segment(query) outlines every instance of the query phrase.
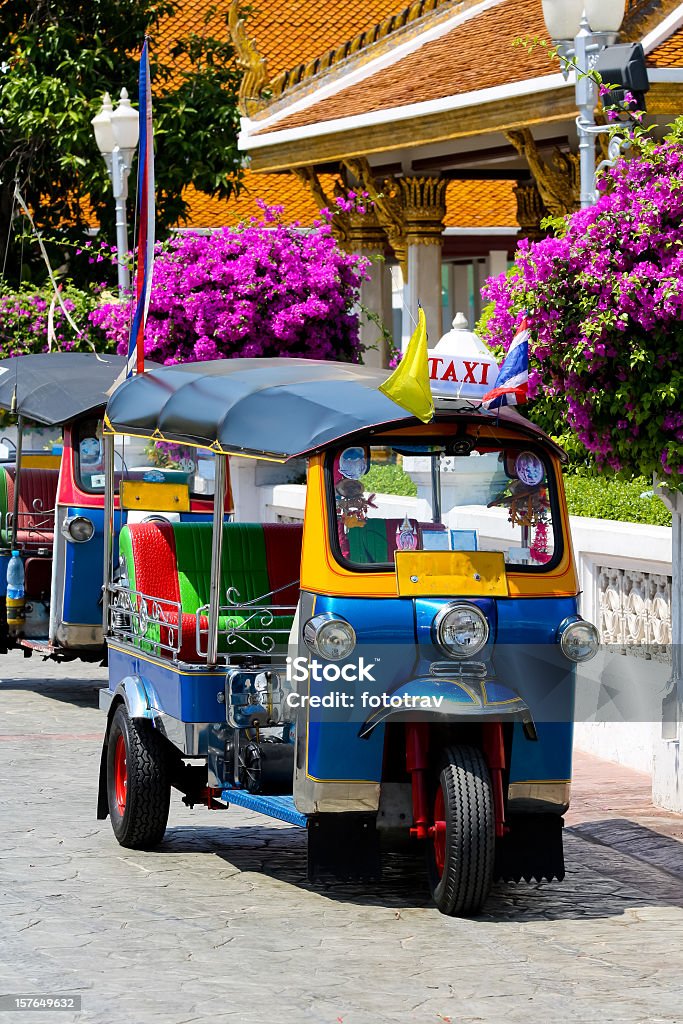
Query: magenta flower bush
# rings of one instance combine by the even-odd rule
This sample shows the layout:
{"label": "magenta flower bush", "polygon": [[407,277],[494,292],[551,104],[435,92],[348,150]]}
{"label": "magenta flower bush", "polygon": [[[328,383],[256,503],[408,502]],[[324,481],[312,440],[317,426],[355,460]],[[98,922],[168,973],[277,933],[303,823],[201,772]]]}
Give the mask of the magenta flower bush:
{"label": "magenta flower bush", "polygon": [[[224,228],[207,236],[191,231],[157,249],[145,344],[145,357],[166,364],[234,357],[289,356],[356,361],[360,358],[357,308],[360,286],[368,274],[369,260],[345,253],[334,239],[328,222],[318,222],[313,231],[280,223],[281,208],[264,208],[264,219],[238,228]],[[92,312],[91,319],[123,353],[126,349],[130,318],[130,303],[109,303]]]}
{"label": "magenta flower bush", "polygon": [[494,304],[486,326],[491,340],[508,347],[526,309],[532,330],[530,392],[546,415],[552,406],[556,420],[564,419],[593,457],[598,467],[625,475],[658,473],[672,487],[683,487],[683,219],[683,120],[663,143],[656,145],[642,134],[637,139],[638,155],[622,161],[599,181],[601,195],[595,206],[568,217],[559,235],[532,244],[522,241],[511,272],[487,283],[485,295]]}
{"label": "magenta flower bush", "polygon": [[[27,287],[16,291],[0,288],[0,358],[48,351],[48,321],[50,304],[54,294],[53,288],[49,285],[41,290]],[[86,293],[69,284],[63,291],[64,305],[81,332],[81,336],[75,335],[58,303],[54,306],[54,337],[53,349],[63,351],[91,351],[93,347],[99,351],[107,348],[98,332],[88,320],[88,315],[96,305],[98,288]]]}

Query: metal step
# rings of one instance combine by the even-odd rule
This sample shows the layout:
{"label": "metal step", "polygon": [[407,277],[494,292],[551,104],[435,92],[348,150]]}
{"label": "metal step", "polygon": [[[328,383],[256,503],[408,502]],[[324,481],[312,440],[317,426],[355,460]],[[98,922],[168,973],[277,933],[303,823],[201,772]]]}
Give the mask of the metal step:
{"label": "metal step", "polygon": [[297,811],[292,796],[269,796],[250,793],[246,790],[233,790],[227,789],[222,791],[221,799],[227,803],[241,806],[245,808],[288,823],[300,827],[307,827],[307,816]]}

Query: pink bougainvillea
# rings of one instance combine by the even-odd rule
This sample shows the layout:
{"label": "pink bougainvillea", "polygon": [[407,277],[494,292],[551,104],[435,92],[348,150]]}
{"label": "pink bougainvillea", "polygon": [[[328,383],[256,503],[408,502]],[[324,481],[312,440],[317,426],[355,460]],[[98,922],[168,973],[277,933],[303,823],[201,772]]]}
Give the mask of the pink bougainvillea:
{"label": "pink bougainvillea", "polygon": [[[280,222],[281,207],[263,207],[263,219],[237,228],[225,228],[206,234],[189,231],[160,247],[155,262],[151,300],[145,338],[145,357],[166,364],[231,357],[288,356],[356,361],[360,358],[358,307],[360,284],[368,276],[369,260],[343,252],[334,238],[328,221],[322,220],[311,230]],[[91,314],[91,319],[122,352],[126,349],[130,318],[130,302],[105,304]]]}
{"label": "pink bougainvillea", "polygon": [[570,216],[555,235],[535,243],[521,242],[512,271],[488,282],[485,295],[494,304],[486,327],[491,340],[509,346],[526,309],[532,327],[530,396],[552,401],[600,467],[623,473],[660,474],[672,487],[683,487],[683,414],[681,408],[683,368],[683,120],[662,144],[654,144],[641,134],[636,140],[636,156],[622,160],[600,179],[598,203]]}

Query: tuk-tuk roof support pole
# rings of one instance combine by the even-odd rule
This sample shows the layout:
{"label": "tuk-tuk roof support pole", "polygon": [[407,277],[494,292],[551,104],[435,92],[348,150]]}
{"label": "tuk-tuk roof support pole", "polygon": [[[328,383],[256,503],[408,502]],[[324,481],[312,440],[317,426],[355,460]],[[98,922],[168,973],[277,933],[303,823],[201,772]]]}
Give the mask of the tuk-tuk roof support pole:
{"label": "tuk-tuk roof support pole", "polygon": [[441,477],[440,456],[436,454],[431,457],[432,504],[432,522],[440,525],[442,518]]}
{"label": "tuk-tuk roof support pole", "polygon": [[207,646],[207,661],[209,665],[215,665],[217,661],[218,647],[218,632],[220,608],[221,568],[223,536],[224,509],[226,485],[226,458],[222,455],[215,455],[215,482],[213,524],[209,603],[209,624]]}
{"label": "tuk-tuk roof support pole", "polygon": [[105,477],[104,512],[104,549],[103,572],[103,631],[106,638],[108,631],[109,607],[111,574],[112,568],[114,528],[115,475],[114,468],[114,435],[105,434],[103,440],[103,446]]}
{"label": "tuk-tuk roof support pole", "polygon": [[14,486],[13,504],[12,537],[11,546],[12,550],[16,549],[17,544],[18,526],[19,502],[20,488],[20,479],[23,443],[24,418],[20,415],[17,419],[17,432],[16,455]]}

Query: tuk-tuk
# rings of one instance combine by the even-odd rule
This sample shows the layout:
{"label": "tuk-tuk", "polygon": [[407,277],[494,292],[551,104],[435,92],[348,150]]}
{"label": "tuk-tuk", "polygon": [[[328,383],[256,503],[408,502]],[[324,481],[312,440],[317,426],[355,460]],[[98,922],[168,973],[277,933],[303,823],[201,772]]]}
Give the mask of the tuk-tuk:
{"label": "tuk-tuk", "polygon": [[[0,465],[0,599],[2,648],[21,646],[27,656],[35,651],[50,658],[100,659],[105,651],[102,628],[102,578],[104,522],[104,479],[102,445],[102,420],[107,397],[126,373],[124,357],[91,353],[44,353],[0,360],[0,408],[17,417],[17,440],[13,461]],[[183,511],[160,512],[154,499],[154,484],[171,482],[192,491],[199,476],[196,449],[179,449],[175,454],[152,442],[139,440],[116,453],[116,489],[121,479],[128,488],[134,479],[146,483],[148,500],[118,514],[113,528],[116,535],[121,522],[159,514],[183,519],[205,516],[213,511],[212,482],[201,479],[205,493],[193,493],[176,506]],[[6,610],[7,570],[13,549],[19,552],[24,566],[24,603]],[[51,452],[24,452],[23,438],[31,423],[54,430]]]}
{"label": "tuk-tuk", "polygon": [[[384,373],[367,367],[296,359],[237,359],[154,369],[121,385],[106,410],[105,617],[110,680],[99,701],[107,717],[100,772],[98,818],[109,816],[118,843],[129,848],[151,848],[163,841],[173,786],[188,805],[241,806],[307,829],[309,877],[377,880],[383,850],[409,840],[424,845],[432,898],[445,914],[474,914],[482,908],[494,880],[563,879],[562,826],[570,791],[575,665],[597,653],[597,631],[577,614],[577,583],[561,470],[564,454],[547,435],[515,411],[486,412],[468,399],[436,398],[434,420],[425,426],[378,391]],[[202,447],[215,453],[214,523],[129,523],[121,530],[118,561],[113,556],[114,444],[128,435]],[[225,457],[309,461],[304,524],[224,522]],[[430,483],[429,497],[394,497],[389,508],[372,484],[375,466]],[[505,540],[487,538],[487,516],[505,518]]]}

